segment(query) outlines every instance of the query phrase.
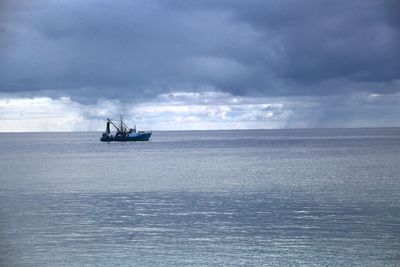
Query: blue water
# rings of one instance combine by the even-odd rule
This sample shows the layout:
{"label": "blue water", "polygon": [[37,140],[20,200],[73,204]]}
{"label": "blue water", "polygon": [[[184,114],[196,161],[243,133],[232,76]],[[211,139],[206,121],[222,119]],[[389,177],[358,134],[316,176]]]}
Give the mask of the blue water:
{"label": "blue water", "polygon": [[400,262],[400,128],[380,128],[376,129],[341,129],[154,132],[150,142],[132,143],[99,143],[100,133],[40,133],[0,134],[0,266],[275,266],[302,265],[343,266],[398,266]]}

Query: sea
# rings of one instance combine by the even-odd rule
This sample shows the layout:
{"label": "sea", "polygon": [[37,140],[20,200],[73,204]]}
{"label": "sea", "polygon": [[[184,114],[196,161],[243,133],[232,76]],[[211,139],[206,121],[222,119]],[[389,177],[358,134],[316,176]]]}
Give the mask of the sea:
{"label": "sea", "polygon": [[100,132],[51,133],[0,133],[0,266],[400,266],[400,128],[366,128],[360,129],[239,130],[213,131],[154,131],[150,142],[100,143]]}

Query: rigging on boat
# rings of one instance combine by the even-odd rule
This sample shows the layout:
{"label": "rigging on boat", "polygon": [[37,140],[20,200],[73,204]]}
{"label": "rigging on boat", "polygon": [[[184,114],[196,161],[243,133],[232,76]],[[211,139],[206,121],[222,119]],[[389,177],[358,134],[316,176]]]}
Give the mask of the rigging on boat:
{"label": "rigging on boat", "polygon": [[[134,128],[129,128],[123,121],[121,116],[119,121],[114,121],[108,118],[107,119],[106,130],[102,135],[101,139],[99,140],[103,142],[118,141],[148,141],[152,133],[151,131],[137,131],[136,129],[136,125],[135,123]],[[111,134],[110,124],[114,127],[116,131],[115,135]]]}

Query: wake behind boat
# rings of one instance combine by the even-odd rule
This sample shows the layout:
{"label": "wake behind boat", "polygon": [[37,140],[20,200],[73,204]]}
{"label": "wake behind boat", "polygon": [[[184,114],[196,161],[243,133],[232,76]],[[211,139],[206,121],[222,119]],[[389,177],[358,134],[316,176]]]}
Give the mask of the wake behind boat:
{"label": "wake behind boat", "polygon": [[[100,139],[100,141],[104,142],[119,141],[148,141],[152,133],[151,131],[136,131],[136,124],[132,130],[132,128],[128,128],[124,122],[122,120],[122,115],[119,122],[119,125],[117,126],[118,123],[116,121],[115,123],[111,120],[107,118],[107,121],[106,132],[103,133]],[[115,128],[117,132],[113,136],[111,133],[110,129],[110,125],[111,125]]]}

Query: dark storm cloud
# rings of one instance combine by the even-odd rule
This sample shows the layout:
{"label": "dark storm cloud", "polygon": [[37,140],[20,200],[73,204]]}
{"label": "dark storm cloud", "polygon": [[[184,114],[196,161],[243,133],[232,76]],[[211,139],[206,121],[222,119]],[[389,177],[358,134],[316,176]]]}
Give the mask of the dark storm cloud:
{"label": "dark storm cloud", "polygon": [[33,92],[54,96],[71,96],[82,101],[100,98],[133,99],[138,100],[170,91],[226,91],[234,95],[277,96],[307,95],[311,96],[341,94],[357,91],[367,91],[392,94],[400,89],[392,82],[400,77],[399,31],[400,27],[396,1],[168,1],[39,1],[34,4],[23,2],[16,6],[11,4],[1,13],[0,38],[0,91],[11,93],[26,93]]}
{"label": "dark storm cloud", "polygon": [[[226,10],[231,12],[233,20],[242,23],[247,23],[263,36],[263,45],[275,44],[263,53],[258,51],[250,64],[254,65],[258,63],[263,67],[276,75],[274,78],[296,83],[295,90],[310,90],[314,88],[318,92],[307,92],[317,94],[325,88],[311,86],[317,83],[325,83],[330,80],[343,79],[350,81],[369,82],[380,82],[398,79],[400,75],[400,57],[398,52],[400,28],[398,24],[399,16],[396,1],[264,1],[258,2],[250,1],[202,2],[196,5],[189,1],[177,1],[176,7],[184,9],[199,8]],[[267,53],[276,55],[270,58]],[[307,88],[300,87],[307,84]],[[289,93],[297,93],[290,90]],[[235,57],[239,60],[240,55]],[[257,77],[262,78],[262,74]]]}

